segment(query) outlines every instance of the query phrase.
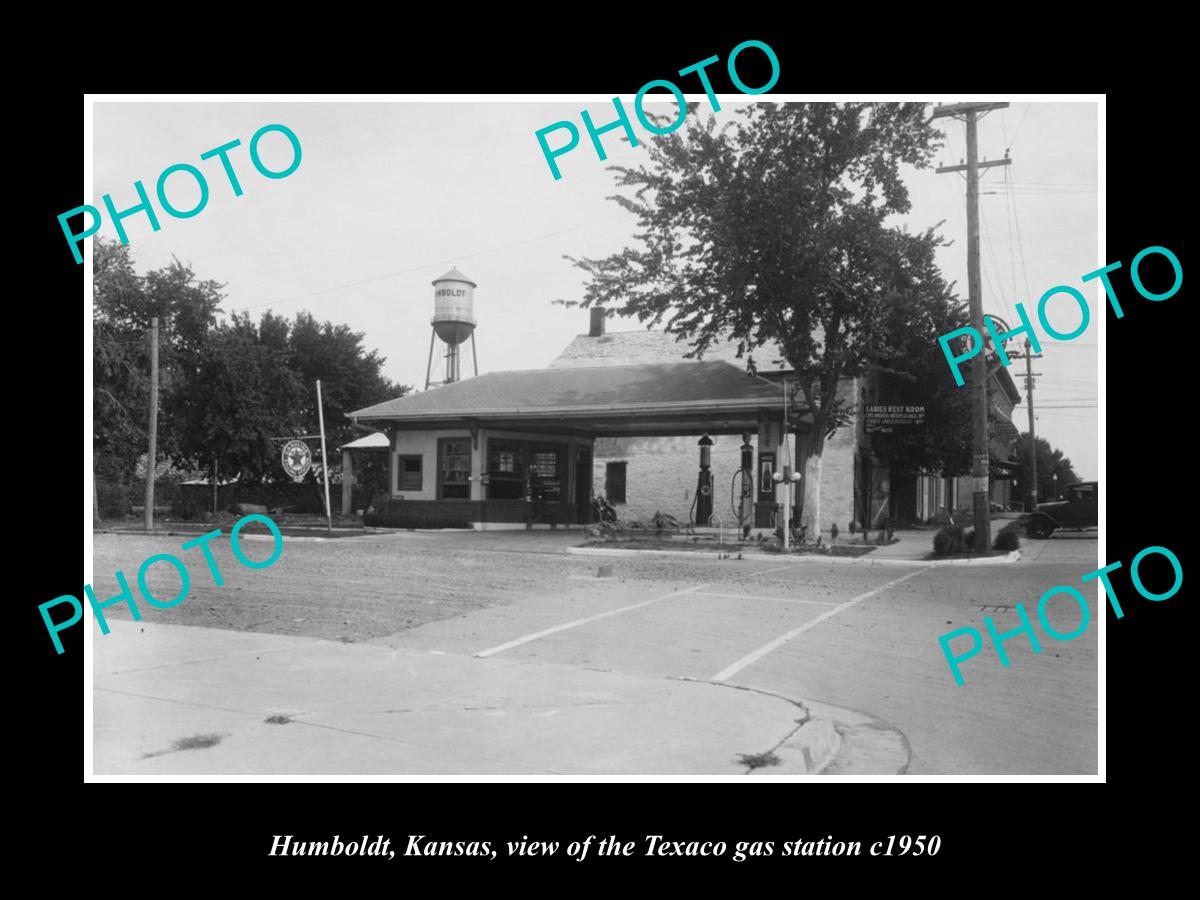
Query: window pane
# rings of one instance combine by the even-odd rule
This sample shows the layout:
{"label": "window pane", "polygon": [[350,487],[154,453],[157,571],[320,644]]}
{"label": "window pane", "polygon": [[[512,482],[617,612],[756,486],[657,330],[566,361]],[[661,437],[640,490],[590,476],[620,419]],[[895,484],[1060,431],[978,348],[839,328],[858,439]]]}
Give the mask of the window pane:
{"label": "window pane", "polygon": [[400,490],[417,491],[422,489],[422,456],[401,456],[400,461],[400,468],[399,483]]}
{"label": "window pane", "polygon": [[553,478],[557,477],[557,452],[553,451],[535,451],[532,456],[531,471],[543,478]]}

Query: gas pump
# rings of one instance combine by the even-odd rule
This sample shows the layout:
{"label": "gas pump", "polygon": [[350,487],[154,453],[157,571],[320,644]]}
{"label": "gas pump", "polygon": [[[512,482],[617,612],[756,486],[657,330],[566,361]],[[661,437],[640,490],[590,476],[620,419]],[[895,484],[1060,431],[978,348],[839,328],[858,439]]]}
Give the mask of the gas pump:
{"label": "gas pump", "polygon": [[742,434],[743,442],[741,449],[741,468],[734,474],[731,489],[731,504],[733,513],[738,523],[739,535],[751,516],[753,508],[753,462],[754,450],[750,442],[750,434],[747,432]]}
{"label": "gas pump", "polygon": [[698,443],[700,450],[700,465],[696,493],[693,504],[694,512],[693,523],[702,526],[707,526],[713,513],[713,507],[711,463],[711,447],[714,441],[705,433]]}

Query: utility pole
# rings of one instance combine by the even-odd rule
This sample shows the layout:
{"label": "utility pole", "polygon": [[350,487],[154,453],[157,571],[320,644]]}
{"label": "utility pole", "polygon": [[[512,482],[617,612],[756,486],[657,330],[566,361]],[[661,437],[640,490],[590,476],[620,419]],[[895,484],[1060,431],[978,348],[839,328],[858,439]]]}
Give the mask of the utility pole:
{"label": "utility pole", "polygon": [[1029,512],[1035,509],[1038,501],[1038,484],[1034,402],[1033,398],[1034,386],[1033,378],[1039,374],[1031,371],[1031,360],[1041,358],[1041,354],[1030,354],[1031,344],[1027,338],[1024,343],[1024,358],[1026,366],[1026,396],[1028,407],[1028,416],[1030,443],[1030,454],[1032,473],[1032,483],[1030,494]]}
{"label": "utility pole", "polygon": [[[931,118],[950,117],[962,119],[966,125],[967,158],[965,164],[941,167],[935,171],[939,174],[965,171],[967,183],[966,199],[967,211],[968,288],[971,325],[980,336],[986,334],[983,318],[981,288],[979,210],[979,168],[1011,164],[1009,159],[979,162],[978,157],[977,125],[979,113],[1009,107],[1008,102],[986,103],[943,104],[934,108]],[[973,406],[973,505],[975,532],[975,547],[987,551],[991,546],[990,528],[987,366],[984,351],[972,357],[970,374]],[[996,353],[1006,352],[1000,346]]]}
{"label": "utility pole", "polygon": [[148,436],[149,440],[146,469],[144,499],[144,527],[147,532],[152,532],[154,528],[154,495],[156,463],[156,449],[159,383],[158,318],[154,316],[151,320],[150,343],[150,402]]}
{"label": "utility pole", "polygon": [[[785,464],[778,468],[779,476],[784,488],[783,495],[783,516],[782,547],[785,554],[789,552],[789,539],[791,527],[791,496],[792,492],[791,473],[791,460],[780,460]],[[784,377],[781,381],[783,396],[783,415],[781,436],[783,437],[785,446],[787,446],[788,412],[787,381]]]}

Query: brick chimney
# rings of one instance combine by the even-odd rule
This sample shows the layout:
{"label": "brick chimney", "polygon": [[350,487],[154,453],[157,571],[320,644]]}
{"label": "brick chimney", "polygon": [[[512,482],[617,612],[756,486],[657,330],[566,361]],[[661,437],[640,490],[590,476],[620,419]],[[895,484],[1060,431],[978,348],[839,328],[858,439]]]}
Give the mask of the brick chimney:
{"label": "brick chimney", "polygon": [[606,310],[601,307],[594,307],[589,310],[590,314],[589,337],[598,337],[603,336],[605,332]]}

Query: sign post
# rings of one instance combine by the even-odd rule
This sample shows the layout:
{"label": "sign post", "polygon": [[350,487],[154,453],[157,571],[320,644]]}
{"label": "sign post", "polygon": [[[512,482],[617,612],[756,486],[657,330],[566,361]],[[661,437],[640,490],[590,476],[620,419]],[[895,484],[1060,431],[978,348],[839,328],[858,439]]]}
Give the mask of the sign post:
{"label": "sign post", "polygon": [[329,475],[326,448],[326,443],[323,420],[323,411],[321,395],[321,382],[317,378],[316,383],[317,398],[320,432],[323,471],[324,497],[328,528],[332,534],[332,527],[329,488]]}

